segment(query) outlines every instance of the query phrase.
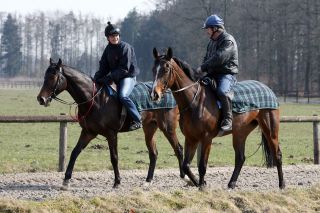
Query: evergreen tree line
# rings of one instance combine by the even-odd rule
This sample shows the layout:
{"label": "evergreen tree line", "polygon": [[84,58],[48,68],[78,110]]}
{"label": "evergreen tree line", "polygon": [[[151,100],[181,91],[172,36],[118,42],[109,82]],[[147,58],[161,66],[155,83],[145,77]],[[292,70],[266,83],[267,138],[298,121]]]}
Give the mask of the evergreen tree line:
{"label": "evergreen tree line", "polygon": [[[238,80],[253,79],[264,82],[280,95],[299,92],[300,95],[320,96],[320,28],[319,24],[320,14],[320,1],[316,0],[177,0],[159,0],[156,9],[147,15],[139,14],[136,10],[132,10],[118,25],[121,29],[121,38],[134,46],[141,73],[138,80],[146,81],[152,79],[152,73],[151,69],[153,64],[152,49],[156,47],[163,51],[169,46],[173,48],[174,55],[188,62],[195,68],[201,64],[208,41],[207,35],[201,28],[206,17],[214,13],[221,15],[225,22],[226,30],[234,36],[238,43],[240,68]],[[66,14],[55,14],[54,17],[41,13],[29,15],[25,17],[11,17],[11,22],[8,14],[0,14],[1,44],[1,58],[0,75],[5,76],[23,75],[33,77],[41,77],[48,64],[49,56],[55,59],[62,58],[64,63],[78,68],[92,76],[98,68],[99,60],[106,43],[103,32],[106,21],[88,16],[76,16],[72,13]],[[10,39],[16,42],[12,47],[8,45]],[[9,66],[10,63],[17,67]]]}

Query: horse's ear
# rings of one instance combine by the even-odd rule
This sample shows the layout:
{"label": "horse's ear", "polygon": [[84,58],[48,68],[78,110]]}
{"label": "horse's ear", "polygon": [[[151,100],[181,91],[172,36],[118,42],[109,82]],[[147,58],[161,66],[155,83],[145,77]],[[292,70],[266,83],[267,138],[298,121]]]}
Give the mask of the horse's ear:
{"label": "horse's ear", "polygon": [[58,66],[60,67],[62,64],[62,60],[59,58],[57,65]]}
{"label": "horse's ear", "polygon": [[167,51],[166,56],[167,60],[170,60],[173,56],[172,48],[170,46]]}
{"label": "horse's ear", "polygon": [[155,59],[159,58],[159,54],[156,48],[154,46],[153,51],[153,55]]}
{"label": "horse's ear", "polygon": [[49,61],[50,63],[51,66],[53,63],[53,61],[51,57]]}

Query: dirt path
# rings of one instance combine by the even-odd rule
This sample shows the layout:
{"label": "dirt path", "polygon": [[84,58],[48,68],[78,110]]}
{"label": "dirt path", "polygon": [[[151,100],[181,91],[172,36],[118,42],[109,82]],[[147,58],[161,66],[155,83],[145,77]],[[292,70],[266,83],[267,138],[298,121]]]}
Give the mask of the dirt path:
{"label": "dirt path", "polygon": [[[54,172],[46,173],[30,173],[8,174],[0,175],[0,197],[4,197],[17,199],[42,200],[58,197],[62,195],[69,195],[81,197],[90,197],[114,194],[119,195],[129,193],[137,189],[151,191],[171,191],[180,189],[185,190],[197,190],[197,188],[189,186],[186,181],[180,179],[178,169],[156,169],[154,181],[150,185],[145,182],[147,171],[141,170],[122,170],[120,173],[122,178],[120,187],[116,189],[112,189],[114,175],[112,171],[84,172],[74,172],[70,189],[66,191],[60,189],[63,177],[63,173]],[[276,168],[271,169],[252,167],[244,167],[239,177],[237,190],[257,191],[278,190],[278,180]],[[314,184],[320,183],[320,166],[310,165],[300,165],[298,166],[288,166],[284,167],[284,177],[286,181],[287,188],[309,187]],[[213,168],[209,168],[206,175],[207,187],[210,189],[220,189],[227,190],[227,185],[233,171],[233,167],[217,167]]]}

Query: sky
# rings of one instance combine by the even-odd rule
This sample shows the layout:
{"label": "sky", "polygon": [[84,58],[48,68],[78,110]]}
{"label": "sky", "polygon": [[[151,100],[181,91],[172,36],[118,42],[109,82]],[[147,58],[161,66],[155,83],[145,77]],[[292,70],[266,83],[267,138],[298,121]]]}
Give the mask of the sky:
{"label": "sky", "polygon": [[76,15],[80,12],[83,14],[92,14],[97,17],[101,17],[109,20],[114,22],[124,18],[131,9],[136,8],[138,12],[143,13],[147,13],[155,8],[154,4],[155,0],[0,0],[0,12],[8,12],[20,14],[24,15],[35,12],[35,11],[52,12],[59,10],[66,12],[73,11]]}

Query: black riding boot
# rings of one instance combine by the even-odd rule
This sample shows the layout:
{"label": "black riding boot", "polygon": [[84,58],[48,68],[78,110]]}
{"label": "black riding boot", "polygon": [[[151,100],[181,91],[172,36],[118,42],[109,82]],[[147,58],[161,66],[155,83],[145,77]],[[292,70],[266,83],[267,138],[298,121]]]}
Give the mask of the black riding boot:
{"label": "black riding boot", "polygon": [[222,108],[222,116],[221,129],[224,131],[228,131],[232,130],[232,103],[229,97],[227,96],[219,96],[220,102],[221,100]]}

